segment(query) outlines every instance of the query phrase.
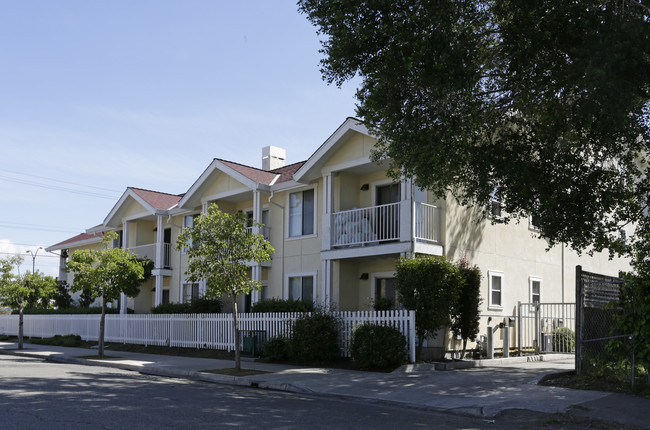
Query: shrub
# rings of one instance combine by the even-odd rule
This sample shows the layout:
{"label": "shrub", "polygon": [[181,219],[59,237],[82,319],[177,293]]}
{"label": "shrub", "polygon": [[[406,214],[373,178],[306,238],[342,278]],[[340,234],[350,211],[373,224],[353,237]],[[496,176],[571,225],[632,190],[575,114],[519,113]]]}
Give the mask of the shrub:
{"label": "shrub", "polygon": [[365,323],[357,328],[353,334],[351,352],[351,356],[354,363],[358,368],[370,370],[390,371],[404,363],[406,359],[406,339],[402,333],[397,329],[390,326],[378,325],[370,323]]}
{"label": "shrub", "polygon": [[285,337],[280,336],[269,339],[262,347],[262,355],[271,361],[282,361],[286,360],[290,358],[290,340]]}
{"label": "shrub", "polygon": [[217,299],[200,298],[192,301],[191,303],[172,303],[162,304],[152,308],[151,312],[155,314],[176,314],[199,313],[220,313],[222,306],[221,301]]}
{"label": "shrub", "polygon": [[374,299],[373,304],[373,309],[376,311],[388,311],[394,309],[394,304],[393,300],[387,297],[378,297]]}
{"label": "shrub", "polygon": [[565,327],[556,329],[552,334],[552,346],[554,352],[573,352],[575,349],[575,336],[574,332],[570,329]]}
{"label": "shrub", "polygon": [[299,300],[272,298],[270,299],[263,299],[252,305],[251,312],[258,313],[288,312],[312,312],[314,308],[313,302],[310,302]]}
{"label": "shrub", "polygon": [[[101,314],[101,307],[68,307],[70,308],[52,309],[38,309],[34,308],[30,309],[24,309],[23,313],[26,315],[29,314]],[[106,311],[107,314],[119,314],[119,309],[115,308],[107,308]],[[13,310],[12,313],[16,314],[20,311],[16,310]]]}
{"label": "shrub", "polygon": [[291,352],[293,357],[299,361],[308,361],[325,362],[334,360],[340,356],[340,350],[338,340],[338,330],[339,322],[337,318],[330,314],[321,311],[317,311],[309,315],[305,315],[296,320],[293,327],[291,339]]}
{"label": "shrub", "polygon": [[81,346],[83,342],[80,336],[76,335],[69,334],[67,335],[56,335],[50,338],[36,339],[31,340],[33,343],[40,344],[58,346],[72,347],[76,347]]}

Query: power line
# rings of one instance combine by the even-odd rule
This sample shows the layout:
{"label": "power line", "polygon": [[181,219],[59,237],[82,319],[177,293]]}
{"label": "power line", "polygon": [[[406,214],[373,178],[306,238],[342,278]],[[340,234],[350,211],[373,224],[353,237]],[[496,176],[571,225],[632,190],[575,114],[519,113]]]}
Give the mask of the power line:
{"label": "power line", "polygon": [[[41,258],[57,258],[57,259],[61,256],[56,255],[40,254],[38,255],[37,255],[36,259]],[[19,252],[0,252],[0,254],[5,255],[23,256],[27,255]]]}
{"label": "power line", "polygon": [[0,168],[0,171],[2,171],[14,174],[42,179],[47,179],[45,180],[52,181],[72,185],[88,188],[91,188],[99,190],[106,191],[114,193],[119,193],[122,191],[117,190],[99,187],[61,180],[48,177],[30,174],[15,171],[7,169]]}
{"label": "power line", "polygon": [[19,223],[4,221],[0,221],[0,227],[11,229],[17,229],[32,230],[53,232],[72,233],[79,233],[79,230],[70,228],[38,225]]}
{"label": "power line", "polygon": [[115,200],[116,196],[112,195],[102,194],[89,191],[77,190],[70,188],[52,185],[42,184],[42,183],[0,175],[0,179],[10,182],[41,188],[47,189],[67,192],[75,194],[82,195],[89,197],[94,197]]}

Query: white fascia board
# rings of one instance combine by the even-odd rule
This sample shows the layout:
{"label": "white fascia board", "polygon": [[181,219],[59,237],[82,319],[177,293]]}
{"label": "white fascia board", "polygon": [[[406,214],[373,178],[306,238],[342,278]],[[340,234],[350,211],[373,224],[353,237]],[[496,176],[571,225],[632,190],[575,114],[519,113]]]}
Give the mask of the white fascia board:
{"label": "white fascia board", "polygon": [[285,191],[296,188],[303,187],[308,184],[303,183],[295,181],[296,180],[290,180],[274,186],[270,188],[272,192],[276,192]]}
{"label": "white fascia board", "polygon": [[177,209],[182,209],[187,202],[198,192],[201,187],[216,168],[217,160],[213,160],[196,181],[192,185],[189,189],[177,204]]}
{"label": "white fascia board", "polygon": [[[116,204],[104,220],[103,224],[106,226],[109,226],[116,216],[119,211],[126,202],[130,196],[132,198],[144,208],[149,216],[156,212],[154,208],[132,190],[133,189],[128,188],[123,194]],[[122,221],[120,218],[120,225]]]}
{"label": "white fascia board", "polygon": [[361,166],[367,165],[372,163],[372,160],[368,157],[362,157],[357,159],[347,160],[347,161],[323,168],[321,171],[322,174],[326,174],[338,171],[345,170],[356,167]]}
{"label": "white fascia board", "polygon": [[351,131],[355,131],[359,133],[371,136],[366,126],[364,125],[358,120],[354,118],[347,118],[345,122],[319,147],[305,163],[294,175],[295,180],[299,181],[319,163],[339,141]]}
{"label": "white fascia board", "polygon": [[215,160],[217,164],[217,168],[226,174],[232,177],[249,188],[252,189],[256,189],[259,185],[263,185],[256,182],[228,166],[224,164],[218,160]]}
{"label": "white fascia board", "polygon": [[74,242],[70,242],[59,246],[55,245],[52,246],[44,249],[48,252],[54,250],[60,250],[64,249],[75,248],[87,245],[101,242],[102,236],[99,236],[95,238],[91,238],[79,241]]}
{"label": "white fascia board", "polygon": [[201,203],[206,203],[211,201],[223,199],[231,196],[248,192],[252,192],[252,190],[247,187],[241,187],[236,189],[226,191],[205,196],[201,198]]}

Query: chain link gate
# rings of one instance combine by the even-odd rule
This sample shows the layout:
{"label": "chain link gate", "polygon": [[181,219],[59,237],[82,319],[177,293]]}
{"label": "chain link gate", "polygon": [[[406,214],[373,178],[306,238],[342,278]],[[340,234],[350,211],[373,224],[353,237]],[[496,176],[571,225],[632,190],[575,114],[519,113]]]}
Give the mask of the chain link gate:
{"label": "chain link gate", "polygon": [[577,375],[582,373],[584,363],[606,359],[606,345],[610,340],[630,336],[625,334],[611,333],[615,322],[614,320],[617,310],[612,308],[608,308],[607,305],[618,300],[621,286],[624,281],[620,278],[584,271],[579,264],[576,268],[576,300],[577,304],[576,347],[576,362],[575,366]]}

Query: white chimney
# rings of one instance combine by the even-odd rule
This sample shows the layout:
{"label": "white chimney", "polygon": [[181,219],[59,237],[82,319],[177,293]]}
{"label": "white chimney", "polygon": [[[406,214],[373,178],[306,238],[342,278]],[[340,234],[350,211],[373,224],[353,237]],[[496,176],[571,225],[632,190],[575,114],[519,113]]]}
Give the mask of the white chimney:
{"label": "white chimney", "polygon": [[286,151],[285,149],[272,146],[269,146],[262,148],[262,169],[267,171],[276,169],[285,166],[286,162]]}

